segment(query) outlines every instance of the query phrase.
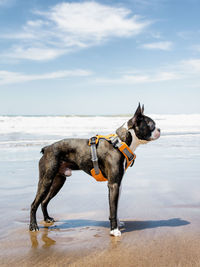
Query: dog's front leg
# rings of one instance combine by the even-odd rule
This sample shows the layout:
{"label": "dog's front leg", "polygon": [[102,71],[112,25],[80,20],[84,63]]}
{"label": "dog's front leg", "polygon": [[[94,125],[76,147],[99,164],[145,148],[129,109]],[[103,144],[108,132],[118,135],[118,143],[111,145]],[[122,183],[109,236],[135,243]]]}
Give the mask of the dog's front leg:
{"label": "dog's front leg", "polygon": [[[121,221],[120,221],[119,217],[117,218],[118,228],[121,228],[125,226],[125,223]],[[119,192],[118,203],[119,203],[122,189],[122,182],[119,188]]]}
{"label": "dog's front leg", "polygon": [[118,228],[117,219],[117,210],[118,206],[119,190],[119,184],[117,183],[108,183],[109,193],[109,198],[110,214],[110,218],[109,216],[111,230],[110,231],[110,235],[115,236],[121,236],[121,233]]}

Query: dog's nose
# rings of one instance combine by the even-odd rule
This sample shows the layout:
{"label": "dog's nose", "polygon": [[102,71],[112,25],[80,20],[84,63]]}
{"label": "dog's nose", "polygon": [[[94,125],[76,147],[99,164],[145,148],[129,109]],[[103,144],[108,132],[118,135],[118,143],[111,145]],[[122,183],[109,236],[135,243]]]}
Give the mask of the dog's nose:
{"label": "dog's nose", "polygon": [[160,128],[157,128],[158,132],[162,131],[160,129]]}

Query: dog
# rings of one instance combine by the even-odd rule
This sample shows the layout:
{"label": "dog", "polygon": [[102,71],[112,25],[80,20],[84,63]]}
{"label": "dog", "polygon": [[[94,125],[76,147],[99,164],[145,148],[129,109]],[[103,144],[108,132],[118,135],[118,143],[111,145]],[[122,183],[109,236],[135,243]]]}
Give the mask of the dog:
{"label": "dog", "polygon": [[[45,222],[52,222],[55,220],[48,215],[47,206],[50,200],[57,194],[64,184],[66,180],[66,177],[70,176],[74,170],[82,170],[91,176],[91,170],[93,167],[93,163],[91,159],[91,152],[88,143],[88,139],[63,139],[41,149],[43,154],[39,162],[39,176],[38,189],[34,200],[31,206],[30,215],[30,220],[29,231],[35,231],[39,230],[36,218],[36,212],[40,203],[41,206]],[[108,181],[110,215],[110,235],[115,236],[120,236],[121,234],[119,228],[120,226],[117,219],[117,211],[120,188],[121,183],[125,170],[125,162],[126,160],[123,154],[108,141],[101,139],[98,144],[97,151],[99,168]],[[116,132],[121,141],[125,142],[133,153],[138,146],[157,139],[160,137],[160,130],[152,119],[144,115],[144,104],[141,108],[140,104],[139,104],[133,117],[120,127]]]}

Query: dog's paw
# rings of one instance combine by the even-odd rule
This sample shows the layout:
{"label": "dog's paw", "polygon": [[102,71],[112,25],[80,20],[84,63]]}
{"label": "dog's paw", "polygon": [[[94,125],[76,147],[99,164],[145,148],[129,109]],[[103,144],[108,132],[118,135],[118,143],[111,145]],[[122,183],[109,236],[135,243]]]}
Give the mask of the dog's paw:
{"label": "dog's paw", "polygon": [[39,227],[38,227],[37,223],[31,223],[29,226],[29,230],[33,232],[35,231],[39,231]]}
{"label": "dog's paw", "polygon": [[46,217],[44,221],[47,223],[50,223],[55,222],[54,218],[50,217],[47,218]]}
{"label": "dog's paw", "polygon": [[125,223],[121,221],[118,220],[118,227],[121,228],[125,226]]}
{"label": "dog's paw", "polygon": [[120,236],[121,236],[121,233],[119,229],[117,228],[115,229],[110,231],[110,235],[113,236],[117,236],[115,237]]}

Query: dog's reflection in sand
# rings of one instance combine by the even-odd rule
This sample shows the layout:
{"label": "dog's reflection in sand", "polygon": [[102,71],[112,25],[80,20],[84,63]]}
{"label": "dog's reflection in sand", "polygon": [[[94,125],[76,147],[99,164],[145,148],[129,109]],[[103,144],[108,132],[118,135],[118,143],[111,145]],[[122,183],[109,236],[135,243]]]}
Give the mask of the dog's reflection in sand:
{"label": "dog's reflection in sand", "polygon": [[41,241],[42,239],[43,243],[42,247],[45,248],[51,247],[51,246],[56,244],[56,241],[51,238],[48,236],[49,232],[48,228],[43,228],[42,231],[42,233],[36,232],[29,232],[32,248],[38,248],[39,244],[38,240],[41,235]]}

